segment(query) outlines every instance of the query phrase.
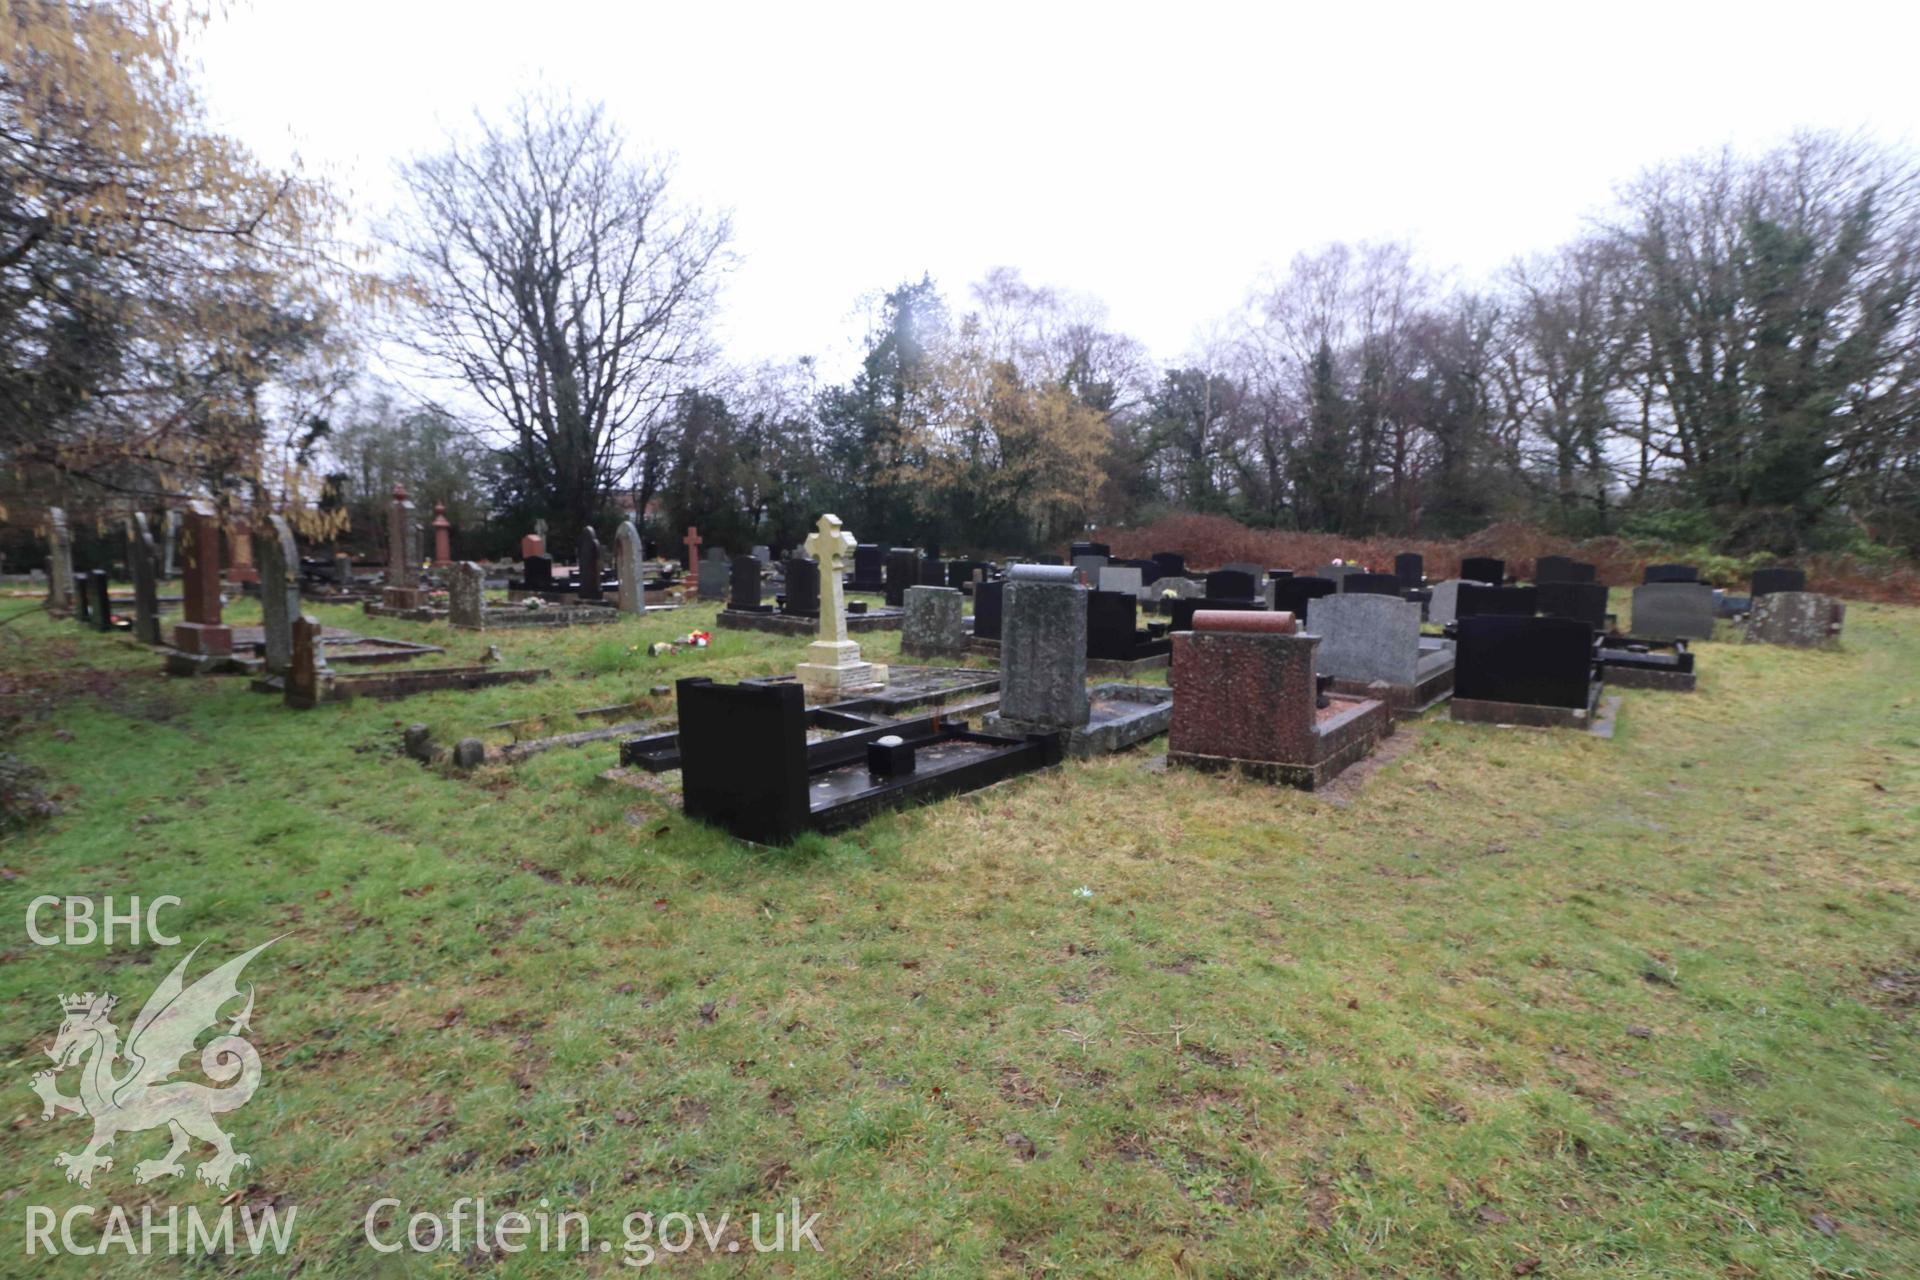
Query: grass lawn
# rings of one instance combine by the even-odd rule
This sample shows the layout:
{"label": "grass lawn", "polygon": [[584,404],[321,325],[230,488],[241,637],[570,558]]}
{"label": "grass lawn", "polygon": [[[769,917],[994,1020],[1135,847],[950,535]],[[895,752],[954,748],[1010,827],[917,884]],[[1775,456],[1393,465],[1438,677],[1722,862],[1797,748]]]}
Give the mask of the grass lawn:
{"label": "grass lawn", "polygon": [[[235,678],[170,680],[125,641],[33,615],[0,628],[5,705],[25,713],[9,749],[45,768],[64,813],[0,845],[0,1050],[7,1068],[0,1275],[48,1275],[617,1275],[624,1252],[377,1255],[363,1237],[368,1205],[391,1196],[381,1238],[399,1238],[407,1214],[483,1195],[493,1211],[583,1210],[600,1240],[634,1212],[814,1213],[821,1253],[655,1255],[671,1274],[1913,1277],[1920,1264],[1920,610],[1854,604],[1837,652],[1702,644],[1697,694],[1626,692],[1617,739],[1439,723],[1401,726],[1409,744],[1348,796],[1315,796],[1150,766],[1165,741],[771,851],[691,823],[652,793],[602,781],[611,742],[455,778],[398,755],[401,728],[422,721],[446,744],[495,722],[631,700],[689,673],[731,677],[791,668],[805,641],[718,631],[711,651],[655,660],[644,645],[709,622],[711,606],[612,627],[475,636],[322,608],[331,624],[445,644],[460,662],[497,642],[512,663],[553,667],[546,683],[292,712]],[[60,993],[114,991],[121,1030],[186,948],[35,947],[24,933],[28,900],[41,895],[179,896],[166,924],[201,951],[193,975],[283,933],[251,967],[260,1093],[224,1123],[253,1161],[237,1203],[298,1208],[292,1250],[282,1259],[25,1258],[27,1206],[95,1205],[95,1235],[110,1206],[218,1205],[226,1196],[187,1177],[136,1186],[132,1166],[165,1150],[162,1131],[123,1135],[89,1191],[66,1183],[53,1157],[86,1141],[84,1119],[44,1120],[28,1083],[60,1023]],[[868,657],[898,661],[895,634],[859,638]]]}

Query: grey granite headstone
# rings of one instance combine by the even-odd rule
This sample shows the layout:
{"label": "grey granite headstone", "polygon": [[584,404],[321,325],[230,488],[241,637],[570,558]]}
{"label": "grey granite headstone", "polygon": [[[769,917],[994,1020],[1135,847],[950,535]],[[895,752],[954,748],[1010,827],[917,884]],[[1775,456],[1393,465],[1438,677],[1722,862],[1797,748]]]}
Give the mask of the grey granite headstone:
{"label": "grey granite headstone", "polygon": [[1339,679],[1364,682],[1383,681],[1395,685],[1413,685],[1419,680],[1420,638],[1420,605],[1388,595],[1365,593],[1329,595],[1312,601],[1310,632],[1321,637],[1316,659],[1318,673]]}
{"label": "grey granite headstone", "polygon": [[771,551],[769,547],[764,545],[755,545],[750,550],[750,554],[764,565],[771,566],[772,562]]}
{"label": "grey granite headstone", "polygon": [[76,594],[73,563],[71,535],[65,512],[59,508],[49,508],[50,535],[49,574],[50,581],[48,603],[49,607],[56,610],[64,610],[76,607]]}
{"label": "grey granite headstone", "polygon": [[485,570],[478,564],[471,561],[456,562],[449,572],[449,624],[455,628],[485,630]]}
{"label": "grey granite headstone", "polygon": [[152,536],[144,513],[135,513],[127,525],[128,563],[134,591],[134,634],[139,643],[157,646],[161,641],[158,607],[158,587],[159,553]]}
{"label": "grey granite headstone", "polygon": [[1097,585],[1100,573],[1108,563],[1109,557],[1101,555],[1080,555],[1072,558],[1072,567],[1081,573],[1085,582],[1091,585]]}
{"label": "grey granite headstone", "polygon": [[282,515],[270,515],[256,537],[256,561],[261,595],[266,669],[270,675],[286,675],[290,669],[293,643],[293,624],[300,615],[297,544],[290,524]]}
{"label": "grey granite headstone", "polygon": [[1672,581],[1646,584],[1633,588],[1631,602],[1631,634],[1637,638],[1665,640],[1682,639],[1712,640],[1715,617],[1714,589],[1706,583]]}
{"label": "grey granite headstone", "polygon": [[710,547],[701,560],[698,575],[698,598],[703,601],[727,599],[731,578],[731,559],[723,547]]}
{"label": "grey granite headstone", "polygon": [[1798,591],[1776,591],[1754,597],[1744,638],[1747,643],[1762,643],[1800,647],[1816,647],[1837,643],[1844,619],[1844,604],[1835,598],[1818,593]]}
{"label": "grey granite headstone", "polygon": [[1109,564],[1101,569],[1095,583],[1099,590],[1125,593],[1138,598],[1142,591],[1142,573],[1139,568],[1131,566],[1116,566]]}
{"label": "grey granite headstone", "polygon": [[963,656],[967,650],[967,638],[962,618],[963,596],[959,590],[945,587],[913,586],[904,591],[904,615],[901,652],[914,656]]}
{"label": "grey granite headstone", "polygon": [[617,530],[614,541],[615,566],[618,579],[616,603],[619,613],[639,615],[645,613],[644,577],[642,568],[643,550],[642,539],[633,520],[630,518],[622,521]]}
{"label": "grey granite headstone", "polygon": [[1021,565],[1011,569],[1004,589],[1001,656],[1002,678],[1000,714],[1007,719],[1052,729],[1073,729],[1088,724],[1091,708],[1085,683],[1087,664],[1088,589],[1074,581],[1075,570],[1065,566]]}
{"label": "grey granite headstone", "polygon": [[1432,587],[1432,594],[1428,609],[1428,621],[1436,625],[1444,626],[1457,621],[1458,595],[1459,589],[1467,580],[1454,578],[1441,581]]}

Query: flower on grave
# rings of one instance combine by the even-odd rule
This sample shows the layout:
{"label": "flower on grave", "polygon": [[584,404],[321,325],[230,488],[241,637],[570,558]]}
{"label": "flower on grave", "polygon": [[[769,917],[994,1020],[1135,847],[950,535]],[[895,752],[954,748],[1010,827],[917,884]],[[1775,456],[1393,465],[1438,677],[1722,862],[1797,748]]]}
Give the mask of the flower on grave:
{"label": "flower on grave", "polygon": [[1073,890],[1073,895],[1078,898],[1089,899],[1093,896],[1093,892],[1089,886],[1082,885]]}

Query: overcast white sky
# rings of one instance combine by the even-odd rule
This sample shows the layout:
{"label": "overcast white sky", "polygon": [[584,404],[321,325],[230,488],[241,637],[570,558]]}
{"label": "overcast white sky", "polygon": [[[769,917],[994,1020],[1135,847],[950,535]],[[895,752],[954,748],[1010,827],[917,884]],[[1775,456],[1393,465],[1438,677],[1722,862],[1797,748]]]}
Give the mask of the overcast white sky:
{"label": "overcast white sky", "polygon": [[1162,361],[1179,357],[1208,323],[1236,306],[1259,270],[1334,239],[1410,238],[1427,265],[1481,276],[1517,253],[1552,247],[1642,165],[1724,143],[1763,147],[1802,125],[1869,131],[1892,142],[1920,140],[1920,3],[1623,3],[1208,5],[578,3],[574,0],[251,0],[204,40],[205,91],[216,120],[272,160],[292,154],[338,177],[369,212],[391,204],[393,162],[542,83],[605,102],[640,147],[676,152],[679,196],[732,212],[741,262],[724,295],[722,339],[737,360],[818,355],[835,377],[847,367],[861,295],[930,271],[954,303],[989,266],[1015,265],[1029,281],[1096,295]]}

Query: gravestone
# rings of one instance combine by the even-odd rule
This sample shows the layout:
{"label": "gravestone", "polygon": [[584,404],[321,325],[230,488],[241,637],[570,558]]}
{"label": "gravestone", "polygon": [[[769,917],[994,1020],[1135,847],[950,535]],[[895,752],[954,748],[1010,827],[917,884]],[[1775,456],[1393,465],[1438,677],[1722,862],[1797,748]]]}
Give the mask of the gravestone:
{"label": "gravestone", "polygon": [[88,625],[91,621],[90,586],[87,571],[81,570],[74,575],[74,589],[72,597],[73,611],[73,619],[77,624]]}
{"label": "gravestone", "polygon": [[245,585],[259,582],[259,572],[253,557],[253,532],[250,520],[244,516],[236,516],[229,541],[231,561],[226,570],[226,579],[229,583]]}
{"label": "gravestone", "polygon": [[789,616],[818,617],[821,607],[821,577],[818,563],[802,556],[791,556],[784,563],[785,596],[782,612]]}
{"label": "gravestone", "polygon": [[1398,597],[1402,589],[1397,575],[1356,572],[1344,575],[1340,580],[1339,589],[1342,594],[1372,594]]}
{"label": "gravestone", "polygon": [[1709,640],[1713,638],[1716,613],[1713,587],[1705,583],[1677,579],[1643,584],[1632,591],[1630,633],[1637,638],[1651,640]]}
{"label": "gravestone", "polygon": [[877,544],[857,544],[853,562],[853,574],[849,589],[869,593],[880,593],[886,590],[885,550]]}
{"label": "gravestone", "polygon": [[1138,601],[1144,585],[1141,568],[1109,564],[1101,570],[1096,585],[1100,591],[1122,593]]}
{"label": "gravestone", "polygon": [[727,606],[730,611],[747,612],[770,612],[772,607],[762,604],[762,561],[750,554],[732,557],[730,568],[730,593]]}
{"label": "gravestone", "polygon": [[333,582],[338,587],[350,587],[353,583],[352,561],[350,556],[344,552],[336,552],[333,558]]}
{"label": "gravestone", "polygon": [[1338,583],[1347,575],[1362,572],[1361,567],[1355,564],[1337,563],[1328,563],[1317,568],[1313,576],[1323,578]]}
{"label": "gravestone", "polygon": [[1225,568],[1208,573],[1205,578],[1205,598],[1211,600],[1238,600],[1245,601],[1257,599],[1258,585],[1264,575],[1257,575],[1242,568]]}
{"label": "gravestone", "polygon": [[751,547],[749,553],[763,565],[770,567],[772,563],[771,549],[765,545],[756,545]]}
{"label": "gravestone", "polygon": [[271,676],[284,676],[290,668],[293,641],[292,628],[301,611],[297,544],[290,523],[282,516],[275,514],[268,517],[258,537],[258,560],[266,671]]}
{"label": "gravestone", "polygon": [[161,568],[161,579],[170,581],[175,575],[182,524],[182,514],[177,510],[168,510],[165,514],[163,553]]}
{"label": "gravestone", "polygon": [[134,591],[134,634],[140,643],[155,646],[161,643],[158,604],[159,551],[152,536],[144,513],[135,513],[126,528],[128,544],[127,558]]}
{"label": "gravestone", "polygon": [[1533,617],[1537,612],[1537,587],[1503,587],[1468,581],[1459,588],[1456,619],[1482,615],[1518,617]]}
{"label": "gravestone", "polygon": [[1688,564],[1649,564],[1643,571],[1643,584],[1674,583],[1691,583],[1698,581],[1698,572],[1696,566]]}
{"label": "gravestone", "polygon": [[1187,573],[1183,554],[1168,552],[1157,552],[1148,557],[1161,567],[1163,576],[1182,577]]}
{"label": "gravestone", "polygon": [[533,556],[546,554],[545,537],[543,533],[530,533],[523,536],[520,542],[520,557],[523,561]]}
{"label": "gravestone", "polygon": [[965,654],[968,644],[962,616],[963,596],[958,589],[917,584],[905,591],[904,602],[905,611],[901,650],[903,654],[922,657],[958,657]]}
{"label": "gravestone", "polygon": [[1457,620],[1458,591],[1465,585],[1474,585],[1461,578],[1446,579],[1433,586],[1427,612],[1427,620],[1432,624],[1443,627]]}
{"label": "gravestone", "polygon": [[222,623],[222,606],[220,560],[220,520],[211,507],[197,500],[183,516],[182,545],[182,582],[183,620],[173,628],[173,647],[185,653],[206,656],[226,656],[232,653],[232,631]]}
{"label": "gravestone", "polygon": [[1487,614],[1460,618],[1456,662],[1455,710],[1463,700],[1587,711],[1593,703],[1594,637],[1591,627],[1575,619],[1506,616]]}
{"label": "gravestone", "polygon": [[65,611],[76,607],[76,589],[71,534],[65,512],[60,508],[49,508],[49,559],[48,566],[49,586],[48,607],[56,611]]}
{"label": "gravestone", "polygon": [[1568,557],[1557,555],[1545,555],[1537,558],[1533,578],[1536,585],[1549,582],[1572,581],[1581,581],[1575,574],[1575,561]]}
{"label": "gravestone", "polygon": [[524,558],[523,565],[522,586],[525,591],[531,593],[550,592],[553,588],[552,557],[543,553]]}
{"label": "gravestone", "polygon": [[686,530],[683,541],[686,553],[684,564],[685,571],[695,576],[697,585],[697,576],[700,563],[699,548],[704,543],[695,526],[690,525]]}
{"label": "gravestone", "polygon": [[392,609],[411,610],[420,606],[423,597],[418,585],[419,560],[413,505],[403,484],[395,483],[389,509],[387,579],[382,595],[382,605]]}
{"label": "gravestone", "polygon": [[999,642],[1002,638],[1003,595],[1005,584],[1004,580],[978,583],[974,595],[974,625],[972,634],[977,639]]}
{"label": "gravestone", "polygon": [[698,575],[698,598],[703,601],[716,601],[726,599],[731,587],[732,559],[723,547],[713,546],[708,548],[700,563]]}
{"label": "gravestone", "polygon": [[1110,558],[1111,550],[1108,544],[1091,541],[1071,542],[1069,552],[1069,563],[1076,557],[1087,556],[1091,557]]}
{"label": "gravestone", "polygon": [[1080,574],[1082,582],[1090,587],[1097,583],[1099,575],[1109,561],[1106,555],[1081,554],[1072,557],[1071,563],[1076,572]]}
{"label": "gravestone", "polygon": [[617,585],[616,605],[619,612],[630,615],[644,615],[646,610],[645,597],[645,576],[642,568],[643,554],[643,540],[633,520],[629,518],[622,521],[616,530],[614,550]]}
{"label": "gravestone", "polygon": [[904,607],[904,592],[909,587],[918,584],[920,557],[915,549],[895,547],[886,554],[884,591],[886,606],[894,608]]}
{"label": "gravestone", "polygon": [[1497,586],[1505,581],[1506,568],[1504,560],[1487,557],[1469,557],[1461,561],[1460,577],[1468,581]]}
{"label": "gravestone", "polygon": [[973,582],[975,572],[989,568],[983,562],[964,559],[946,561],[946,577],[944,585],[956,589],[963,589]]}
{"label": "gravestone", "polygon": [[1827,646],[1837,642],[1843,627],[1845,607],[1839,600],[1819,593],[1790,590],[1775,590],[1754,597],[1744,636],[1745,642],[1805,647]]}
{"label": "gravestone", "polygon": [[1298,630],[1295,618],[1283,612],[1201,612],[1195,615],[1193,628],[1174,635],[1172,682],[1177,689],[1168,744],[1169,763],[1213,771],[1234,770],[1266,781],[1313,789],[1324,784],[1349,764],[1366,755],[1393,724],[1386,704],[1374,698],[1331,695],[1324,711],[1318,706],[1317,653],[1322,638]]}
{"label": "gravestone", "polygon": [[574,588],[576,596],[583,601],[598,601],[604,598],[602,555],[603,549],[595,529],[590,524],[582,527],[577,546],[577,559]]}
{"label": "gravestone", "polygon": [[90,607],[89,615],[93,629],[99,632],[108,632],[112,627],[109,577],[104,569],[95,569],[86,576]]}
{"label": "gravestone", "polygon": [[844,577],[856,545],[854,537],[844,532],[837,516],[823,513],[814,532],[805,541],[804,548],[819,565],[822,596],[818,637],[807,649],[807,659],[795,671],[808,692],[833,701],[851,691],[886,684],[887,667],[861,660],[858,644],[847,638]]}
{"label": "gravestone", "polygon": [[326,690],[332,674],[326,663],[322,624],[311,616],[297,617],[292,629],[293,640],[289,670],[284,683],[283,703],[293,709],[312,709],[325,700]]}
{"label": "gravestone", "polygon": [[1339,589],[1338,581],[1318,576],[1299,576],[1272,582],[1274,611],[1291,613],[1302,623],[1309,623],[1314,601],[1336,595]]}
{"label": "gravestone", "polygon": [[1087,651],[1089,659],[1130,664],[1163,657],[1170,652],[1169,643],[1164,637],[1154,638],[1149,631],[1138,626],[1139,600],[1136,592],[1096,590],[1090,593],[1088,600]]}
{"label": "gravestone", "polygon": [[1424,584],[1424,559],[1420,554],[1407,552],[1396,555],[1394,575],[1398,581],[1402,591],[1419,590]]}
{"label": "gravestone", "polygon": [[1360,684],[1379,681],[1398,686],[1414,686],[1420,678],[1420,609],[1418,604],[1385,594],[1344,592],[1317,601],[1310,631],[1321,638],[1316,670],[1339,680]]}
{"label": "gravestone", "polygon": [[435,503],[432,525],[434,537],[434,564],[436,568],[448,568],[452,563],[450,545],[450,522],[447,517],[445,503]]}
{"label": "gravestone", "polygon": [[1088,590],[1077,582],[1075,569],[1065,566],[1018,565],[1010,569],[1003,596],[1001,716],[1014,721],[1054,729],[1074,729],[1089,723],[1090,703],[1086,688]]}
{"label": "gravestone", "polygon": [[1535,586],[1537,611],[1541,616],[1576,619],[1587,623],[1597,631],[1605,631],[1607,623],[1608,589],[1602,584],[1562,579],[1539,583]]}
{"label": "gravestone", "polygon": [[485,572],[481,566],[471,561],[463,561],[453,565],[449,577],[449,607],[448,620],[451,626],[464,629],[485,630]]}
{"label": "gravestone", "polygon": [[1755,570],[1752,576],[1750,595],[1756,603],[1761,596],[1776,592],[1793,592],[1802,593],[1806,591],[1806,576],[1803,570],[1791,567],[1772,567]]}
{"label": "gravestone", "polygon": [[920,562],[917,586],[942,587],[946,586],[946,569],[945,562],[936,556],[926,556]]}

